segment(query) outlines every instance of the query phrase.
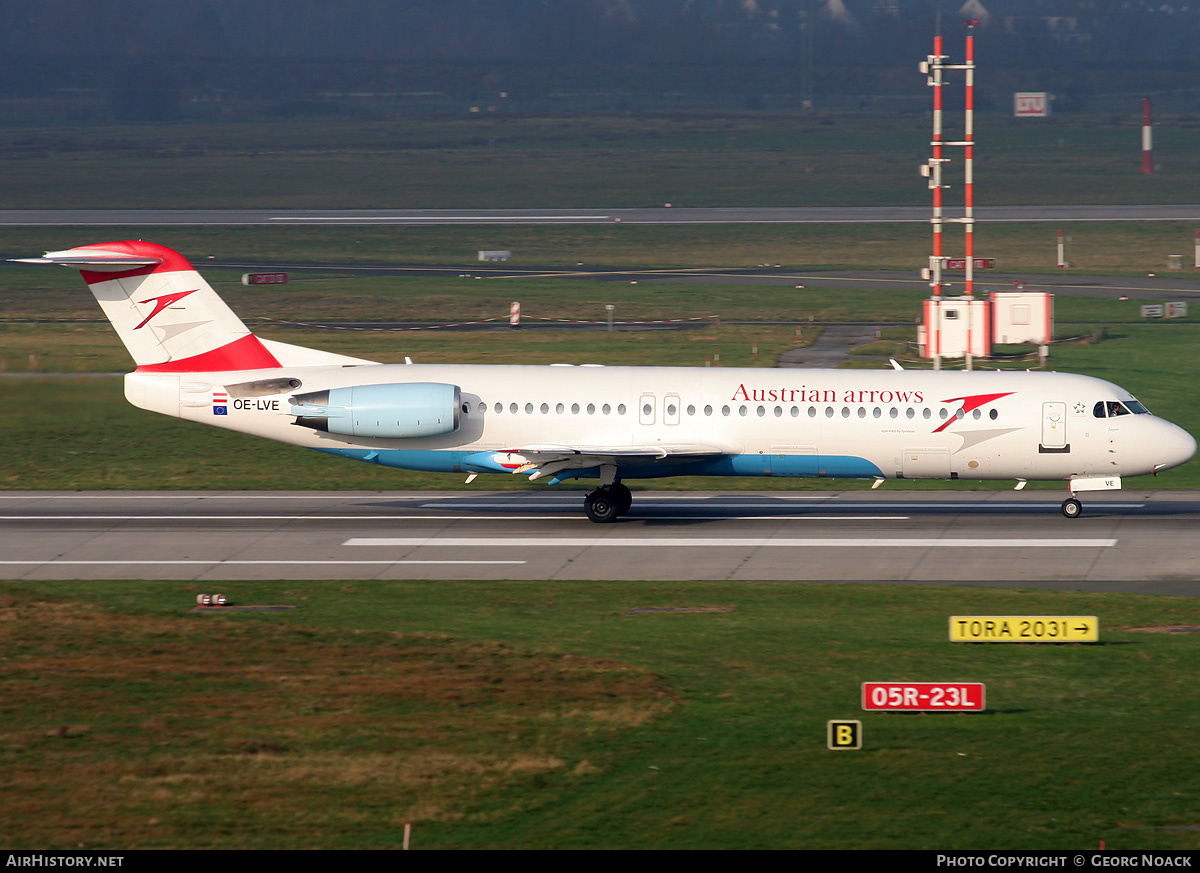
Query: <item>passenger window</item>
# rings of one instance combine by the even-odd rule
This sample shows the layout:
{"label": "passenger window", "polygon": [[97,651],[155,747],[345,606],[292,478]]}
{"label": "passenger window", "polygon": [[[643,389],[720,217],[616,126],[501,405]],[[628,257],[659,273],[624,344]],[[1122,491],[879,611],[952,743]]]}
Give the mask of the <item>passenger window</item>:
{"label": "passenger window", "polygon": [[793,406],[790,411],[791,417],[795,418],[799,416],[799,407]]}
{"label": "passenger window", "polygon": [[611,406],[607,403],[602,406],[602,414],[606,415],[610,414],[611,410]]}
{"label": "passenger window", "polygon": [[776,406],[774,410],[775,417],[781,417],[783,413],[782,407]]}
{"label": "passenger window", "polygon": [[556,406],[556,414],[563,414],[565,410],[565,405],[559,402]]}
{"label": "passenger window", "polygon": [[915,410],[912,408],[908,408],[905,414],[908,419],[913,419],[915,416]]}
{"label": "passenger window", "polygon": [[728,405],[724,405],[721,410],[723,416],[730,416],[730,408]]}
{"label": "passenger window", "polygon": [[526,403],[525,410],[526,414],[532,414],[534,410],[534,407],[532,403]]}
{"label": "passenger window", "polygon": [[586,409],[587,413],[590,415],[594,414],[596,409],[595,404],[589,403]]}
{"label": "passenger window", "polygon": [[865,418],[867,413],[865,407],[858,407],[858,416],[860,419]]}
{"label": "passenger window", "polygon": [[704,412],[705,416],[711,416],[713,411],[712,405],[706,405],[704,408]]}
{"label": "passenger window", "polygon": [[540,412],[543,414],[547,414],[549,411],[549,407],[547,403],[543,402],[540,406]]}
{"label": "passenger window", "polygon": [[817,413],[815,407],[810,406],[808,410],[808,416],[811,418],[815,418]]}
{"label": "passenger window", "polygon": [[850,418],[850,409],[847,407],[843,407],[841,413],[843,418]]}
{"label": "passenger window", "polygon": [[756,410],[758,417],[764,417],[765,413],[765,407],[760,405]]}
{"label": "passenger window", "polygon": [[834,411],[833,407],[826,407],[825,413],[827,418],[832,418],[834,415]]}
{"label": "passenger window", "polygon": [[895,420],[898,416],[898,412],[897,408],[893,407],[889,409],[889,417]]}
{"label": "passenger window", "polygon": [[617,411],[618,415],[625,415],[626,411],[626,406],[623,404],[618,404]]}
{"label": "passenger window", "polygon": [[689,405],[687,408],[687,412],[688,416],[694,416],[696,411],[695,405]]}
{"label": "passenger window", "polygon": [[578,403],[573,403],[571,409],[572,414],[579,414],[580,410],[580,407]]}
{"label": "passenger window", "polygon": [[498,414],[502,413],[503,409],[503,405],[497,401],[494,406],[494,411]]}

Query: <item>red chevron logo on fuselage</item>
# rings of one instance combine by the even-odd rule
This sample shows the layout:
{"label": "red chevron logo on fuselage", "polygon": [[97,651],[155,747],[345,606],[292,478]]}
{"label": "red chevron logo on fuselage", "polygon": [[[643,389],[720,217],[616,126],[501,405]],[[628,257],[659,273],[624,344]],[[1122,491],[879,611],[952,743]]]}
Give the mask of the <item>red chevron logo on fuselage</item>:
{"label": "red chevron logo on fuselage", "polygon": [[[942,403],[951,403],[957,401],[963,401],[961,409],[963,416],[972,411],[990,402],[1015,393],[1014,392],[973,395],[946,399]],[[956,413],[944,423],[935,429],[932,433],[939,433],[960,418]]]}
{"label": "red chevron logo on fuselage", "polygon": [[133,330],[140,329],[164,309],[183,298],[200,289],[195,289],[187,291],[179,292],[163,295],[159,297],[138,301],[139,305],[153,302],[155,304],[152,312],[139,324]]}

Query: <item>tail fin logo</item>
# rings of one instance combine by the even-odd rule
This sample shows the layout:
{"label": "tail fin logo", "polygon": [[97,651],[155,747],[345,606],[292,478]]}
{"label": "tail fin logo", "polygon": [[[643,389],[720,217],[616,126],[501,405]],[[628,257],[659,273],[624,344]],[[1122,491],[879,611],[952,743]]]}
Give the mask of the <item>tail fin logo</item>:
{"label": "tail fin logo", "polygon": [[149,303],[154,303],[154,309],[147,317],[133,329],[137,330],[143,327],[164,309],[168,307],[191,294],[195,293],[198,289],[172,293],[153,298],[149,298],[138,302],[140,306]]}

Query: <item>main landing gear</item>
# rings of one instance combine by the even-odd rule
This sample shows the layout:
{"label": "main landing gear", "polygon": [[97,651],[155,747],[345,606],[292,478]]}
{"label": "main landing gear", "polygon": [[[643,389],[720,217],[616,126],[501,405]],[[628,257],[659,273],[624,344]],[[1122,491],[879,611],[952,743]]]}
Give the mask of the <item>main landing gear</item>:
{"label": "main landing gear", "polygon": [[1082,505],[1080,501],[1074,497],[1070,497],[1063,501],[1061,508],[1062,513],[1066,518],[1071,519],[1078,518],[1082,512]]}
{"label": "main landing gear", "polygon": [[629,489],[620,482],[615,482],[610,485],[604,486],[588,494],[585,499],[584,506],[587,516],[593,523],[608,523],[614,521],[628,511],[632,503],[632,495]]}

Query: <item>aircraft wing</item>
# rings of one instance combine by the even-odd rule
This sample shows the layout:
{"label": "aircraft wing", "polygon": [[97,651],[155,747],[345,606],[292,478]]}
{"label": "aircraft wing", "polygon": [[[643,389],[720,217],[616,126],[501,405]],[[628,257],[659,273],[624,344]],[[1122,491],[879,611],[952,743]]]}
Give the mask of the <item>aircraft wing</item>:
{"label": "aircraft wing", "polygon": [[622,467],[645,466],[690,461],[735,453],[731,447],[716,444],[690,443],[675,444],[621,445],[589,445],[537,444],[519,447],[502,452],[486,453],[491,464],[514,473],[529,474],[530,481],[556,476],[565,471],[610,466]]}

